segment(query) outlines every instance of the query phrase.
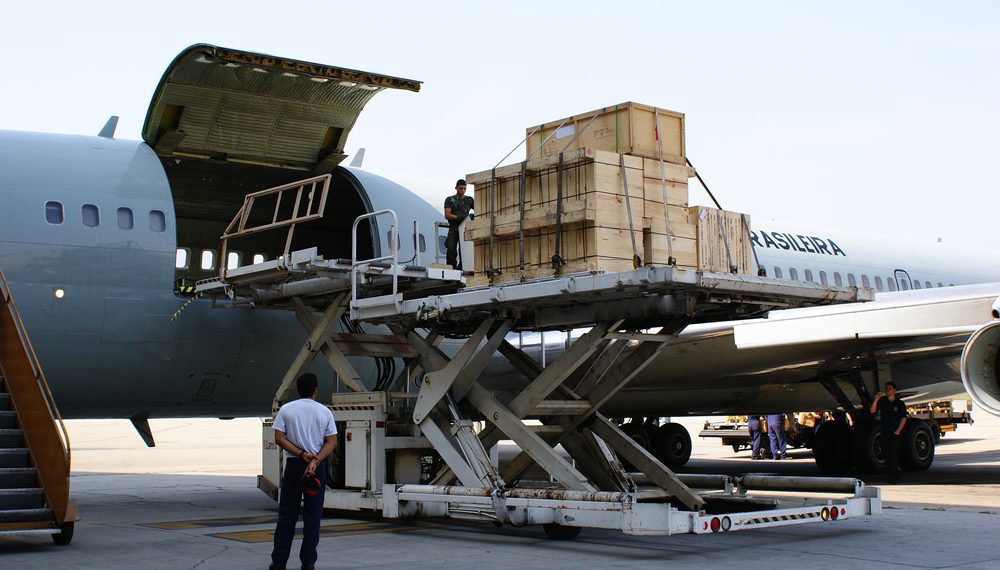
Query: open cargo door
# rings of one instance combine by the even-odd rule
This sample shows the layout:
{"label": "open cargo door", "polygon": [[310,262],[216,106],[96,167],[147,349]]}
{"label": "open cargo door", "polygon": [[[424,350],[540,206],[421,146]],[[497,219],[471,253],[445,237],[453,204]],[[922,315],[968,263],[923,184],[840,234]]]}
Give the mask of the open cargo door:
{"label": "open cargo door", "polygon": [[411,80],[196,43],[178,55],[165,72],[153,96],[143,127],[143,139],[162,157],[188,157],[328,173],[343,160],[346,139],[366,103],[376,94],[385,89],[420,90],[420,82]]}

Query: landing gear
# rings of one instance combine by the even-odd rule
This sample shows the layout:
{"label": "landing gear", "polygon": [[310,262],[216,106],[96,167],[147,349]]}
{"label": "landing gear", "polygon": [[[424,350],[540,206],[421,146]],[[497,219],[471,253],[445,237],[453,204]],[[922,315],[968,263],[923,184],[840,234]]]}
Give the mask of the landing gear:
{"label": "landing gear", "polygon": [[852,440],[850,427],[839,421],[829,421],[821,425],[814,438],[813,443],[814,458],[819,469],[828,475],[844,475],[850,472],[853,465]]}
{"label": "landing gear", "polygon": [[935,441],[934,434],[930,426],[926,421],[919,419],[912,419],[907,422],[901,435],[899,462],[902,468],[909,471],[923,471],[928,469],[933,462],[935,451]]}
{"label": "landing gear", "polygon": [[652,437],[653,452],[657,459],[672,470],[682,467],[689,461],[692,450],[692,443],[690,435],[684,426],[676,423],[668,423],[657,428]]}
{"label": "landing gear", "polygon": [[886,467],[886,461],[884,452],[882,448],[881,429],[880,422],[869,420],[861,424],[854,434],[855,461],[859,472],[864,473],[883,471]]}

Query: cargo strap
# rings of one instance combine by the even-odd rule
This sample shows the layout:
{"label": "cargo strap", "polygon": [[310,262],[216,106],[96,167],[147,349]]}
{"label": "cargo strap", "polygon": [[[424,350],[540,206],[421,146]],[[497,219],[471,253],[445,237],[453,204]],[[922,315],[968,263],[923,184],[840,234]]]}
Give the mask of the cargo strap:
{"label": "cargo strap", "polygon": [[[500,271],[495,269],[493,266],[494,253],[496,204],[496,195],[499,189],[496,177],[496,166],[491,170],[491,187],[490,198],[491,202],[490,211],[489,254],[487,265],[485,272],[491,282],[494,276],[500,274]],[[461,239],[459,245],[461,245]]]}
{"label": "cargo strap", "polygon": [[625,198],[628,218],[629,230],[633,252],[633,264],[634,268],[638,268],[642,266],[642,259],[639,253],[635,236],[631,206],[631,202],[628,188],[627,175],[625,164],[624,154],[619,154],[622,185]]}
{"label": "cargo strap", "polygon": [[723,209],[698,172],[689,159],[685,158],[687,165],[694,169],[695,175],[699,182],[712,200],[715,205],[719,210]]}
{"label": "cargo strap", "polygon": [[730,248],[727,229],[725,225],[725,220],[722,209],[716,210],[716,214],[719,227],[719,231],[723,240],[727,258],[729,271],[732,273],[738,273],[738,268],[734,263]]}
{"label": "cargo strap", "polygon": [[667,265],[676,266],[676,259],[673,255],[672,250],[672,235],[669,218],[669,203],[665,177],[665,168],[663,156],[662,140],[659,135],[659,109],[654,106],[654,133],[657,144],[658,152],[659,168],[664,214],[667,248]]}
{"label": "cargo strap", "polygon": [[523,272],[525,268],[524,255],[524,226],[525,204],[525,193],[527,166],[527,161],[521,162],[521,168],[519,180],[519,269]]}
{"label": "cargo strap", "polygon": [[566,263],[561,256],[562,197],[563,195],[562,185],[564,152],[572,145],[573,145],[581,133],[586,131],[593,122],[608,109],[605,107],[595,113],[585,125],[583,128],[576,131],[573,136],[560,151],[557,168],[557,202],[556,221],[555,252],[551,258],[553,271],[558,275],[560,268]]}
{"label": "cargo strap", "polygon": [[758,268],[758,276],[763,277],[767,276],[766,268],[760,264],[759,258],[756,250],[753,246],[753,241],[749,224],[746,214],[741,214],[741,224],[747,240],[751,245],[751,250],[753,254],[755,262]]}

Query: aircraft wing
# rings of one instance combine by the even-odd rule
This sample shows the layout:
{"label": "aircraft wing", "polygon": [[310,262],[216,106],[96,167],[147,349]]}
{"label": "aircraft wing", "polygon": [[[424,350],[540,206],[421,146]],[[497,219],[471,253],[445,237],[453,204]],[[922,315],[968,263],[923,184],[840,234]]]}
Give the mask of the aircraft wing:
{"label": "aircraft wing", "polygon": [[201,44],[188,48],[176,57],[164,74],[153,96],[143,127],[143,138],[161,157],[193,157],[328,172],[342,160],[347,137],[362,109],[374,95],[386,89],[420,91],[419,81]]}

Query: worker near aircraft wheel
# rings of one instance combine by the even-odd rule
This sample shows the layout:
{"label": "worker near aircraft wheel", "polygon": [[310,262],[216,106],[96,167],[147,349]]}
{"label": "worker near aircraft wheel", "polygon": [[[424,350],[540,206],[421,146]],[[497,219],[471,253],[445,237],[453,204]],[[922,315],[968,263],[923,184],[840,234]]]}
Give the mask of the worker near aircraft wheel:
{"label": "worker near aircraft wheel", "polygon": [[770,414],[766,416],[767,430],[772,458],[776,460],[783,459],[787,459],[787,444],[785,434],[783,414]]}
{"label": "worker near aircraft wheel", "polygon": [[282,405],[273,423],[276,444],[286,451],[286,461],[281,484],[277,523],[274,535],[271,570],[284,570],[289,558],[296,525],[301,509],[303,521],[303,538],[299,554],[302,569],[309,570],[315,568],[326,482],[326,460],[333,452],[337,444],[335,420],[331,411],[315,400],[318,389],[317,377],[310,372],[297,377],[296,386],[300,398]]}
{"label": "worker near aircraft wheel", "polygon": [[764,459],[762,449],[762,428],[759,414],[751,414],[748,418],[748,429],[750,437],[751,449],[751,459],[754,460]]}
{"label": "worker near aircraft wheel", "polygon": [[906,405],[896,395],[896,385],[892,382],[885,382],[885,393],[880,392],[876,394],[869,411],[873,414],[879,413],[881,421],[881,436],[883,453],[886,461],[887,473],[887,483],[896,484],[900,481],[899,462],[899,456],[901,441],[901,436],[907,421],[907,412]]}
{"label": "worker near aircraft wheel", "polygon": [[465,195],[467,186],[465,179],[458,179],[455,186],[456,194],[449,196],[444,203],[444,214],[449,224],[449,228],[445,243],[446,255],[446,263],[457,269],[463,269],[458,259],[458,251],[460,239],[459,232],[459,227],[466,218],[474,219],[474,198]]}

